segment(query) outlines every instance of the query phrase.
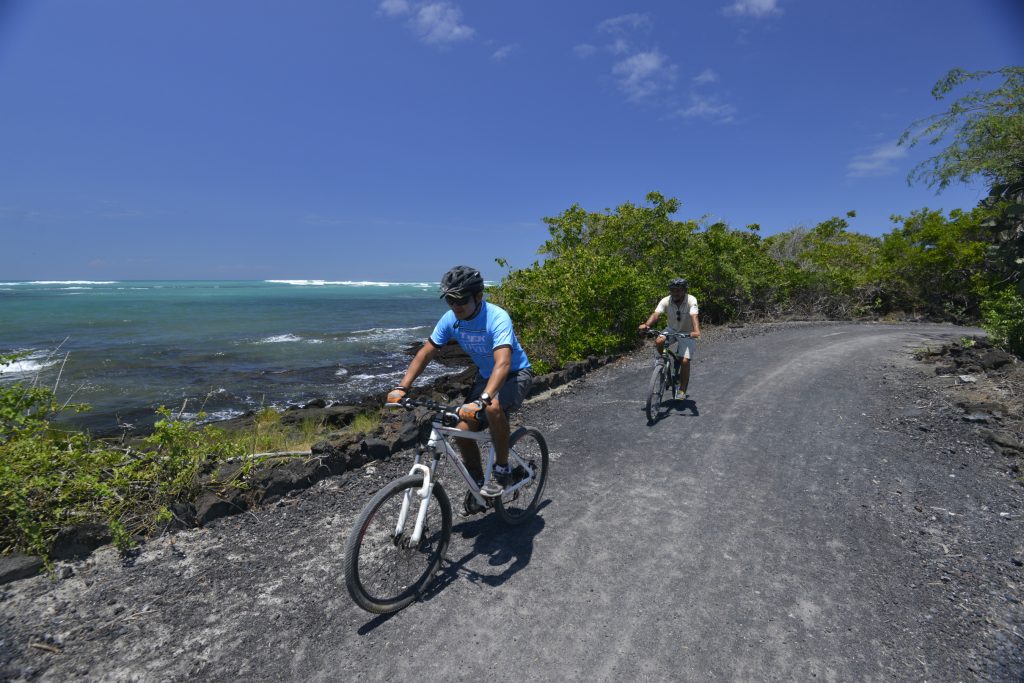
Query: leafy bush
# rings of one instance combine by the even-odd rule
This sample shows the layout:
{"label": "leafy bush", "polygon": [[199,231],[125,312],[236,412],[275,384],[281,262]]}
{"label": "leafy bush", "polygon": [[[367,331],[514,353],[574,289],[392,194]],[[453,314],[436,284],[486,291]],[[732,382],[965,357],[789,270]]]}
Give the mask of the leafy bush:
{"label": "leafy bush", "polygon": [[678,201],[653,192],[646,197],[654,206],[642,208],[626,202],[613,212],[590,213],[575,205],[557,217],[546,219],[551,237],[539,250],[547,259],[528,268],[511,272],[491,294],[493,300],[510,312],[518,334],[538,373],[595,354],[613,353],[639,344],[638,328],[665,290],[668,280],[680,273],[681,256],[696,225],[671,221],[668,216],[678,208]]}
{"label": "leafy bush", "polygon": [[979,225],[988,213],[980,209],[970,212],[952,211],[947,219],[941,212],[925,209],[911,213],[908,218],[896,218],[903,223],[882,237],[879,262],[872,274],[885,298],[886,308],[913,312],[935,319],[944,319],[962,322],[976,320],[980,312],[979,306],[986,276],[985,257],[987,245]]}
{"label": "leafy bush", "polygon": [[[109,527],[118,546],[129,547],[135,535],[148,533],[170,518],[172,504],[191,498],[198,492],[200,473],[213,469],[213,464],[245,452],[238,439],[229,438],[220,430],[174,419],[169,411],[162,408],[152,434],[143,441],[141,448],[120,448],[91,438],[87,433],[62,431],[50,422],[66,409],[83,410],[85,406],[60,406],[53,390],[16,383],[0,387],[0,552],[18,551],[46,556],[61,529],[86,524],[100,524]],[[14,362],[15,356],[0,357],[0,366]]]}
{"label": "leafy bush", "polygon": [[121,492],[109,485],[110,474],[121,459],[121,454],[95,446],[84,435],[76,434],[63,439],[56,439],[42,432],[35,432],[4,441],[0,446],[0,549],[5,553],[17,550],[33,554],[46,555],[59,531],[64,527],[92,523],[109,524],[117,518],[109,513],[112,507],[119,507]]}
{"label": "leafy bush", "polygon": [[993,343],[1003,347],[1019,356],[1024,358],[1024,297],[1013,289],[1006,288],[982,302],[983,318],[983,325]]}

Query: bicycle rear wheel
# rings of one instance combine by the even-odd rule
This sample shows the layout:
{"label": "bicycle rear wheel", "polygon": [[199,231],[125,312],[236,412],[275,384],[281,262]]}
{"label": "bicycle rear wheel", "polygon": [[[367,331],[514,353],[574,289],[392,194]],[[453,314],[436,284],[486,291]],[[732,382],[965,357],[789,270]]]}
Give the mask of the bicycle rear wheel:
{"label": "bicycle rear wheel", "polygon": [[544,438],[538,430],[526,427],[518,430],[511,436],[509,461],[513,474],[513,481],[518,481],[526,477],[527,471],[532,472],[533,478],[529,483],[507,494],[503,494],[495,500],[495,509],[500,519],[511,526],[523,523],[535,512],[546,483],[549,463],[548,449]]}
{"label": "bicycle rear wheel", "polygon": [[[392,481],[377,493],[364,508],[350,532],[345,547],[345,575],[347,591],[359,606],[372,613],[385,614],[399,611],[418,597],[436,572],[448,544],[452,525],[451,505],[447,495],[440,483],[435,483],[420,542],[414,546],[410,544],[420,500],[417,491],[422,487],[423,477],[417,473]],[[411,498],[405,527],[396,533],[402,503],[407,491]]]}
{"label": "bicycle rear wheel", "polygon": [[648,395],[645,406],[645,411],[648,419],[651,423],[656,419],[662,400],[665,387],[664,375],[665,371],[664,363],[659,363],[655,368],[650,379]]}

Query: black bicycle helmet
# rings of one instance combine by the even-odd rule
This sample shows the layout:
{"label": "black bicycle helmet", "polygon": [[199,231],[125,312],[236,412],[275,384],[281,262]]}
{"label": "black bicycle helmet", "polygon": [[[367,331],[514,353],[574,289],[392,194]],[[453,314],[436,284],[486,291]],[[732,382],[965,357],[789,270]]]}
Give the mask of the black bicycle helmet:
{"label": "black bicycle helmet", "polygon": [[459,265],[452,268],[441,279],[440,285],[441,299],[447,296],[462,297],[484,291],[484,281],[479,271],[473,268]]}
{"label": "black bicycle helmet", "polygon": [[675,288],[688,289],[688,281],[684,278],[675,278],[670,281],[669,286],[670,289]]}

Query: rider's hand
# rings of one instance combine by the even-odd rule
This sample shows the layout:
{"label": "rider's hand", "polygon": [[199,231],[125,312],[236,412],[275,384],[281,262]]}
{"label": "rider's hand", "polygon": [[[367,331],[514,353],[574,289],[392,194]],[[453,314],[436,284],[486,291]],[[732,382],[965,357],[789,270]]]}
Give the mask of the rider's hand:
{"label": "rider's hand", "polygon": [[466,420],[479,421],[479,415],[484,409],[482,401],[478,400],[462,405],[458,410],[458,414],[461,419]]}
{"label": "rider's hand", "polygon": [[649,325],[645,323],[641,323],[643,324],[640,324],[639,329],[643,331],[646,331],[650,329]]}
{"label": "rider's hand", "polygon": [[407,390],[402,387],[397,387],[387,394],[387,403],[392,404],[399,403],[407,394]]}

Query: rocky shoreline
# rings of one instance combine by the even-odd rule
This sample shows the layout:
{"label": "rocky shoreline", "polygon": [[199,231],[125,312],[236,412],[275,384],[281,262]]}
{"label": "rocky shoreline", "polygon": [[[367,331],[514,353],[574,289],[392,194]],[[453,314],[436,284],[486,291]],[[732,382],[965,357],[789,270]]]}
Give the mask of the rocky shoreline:
{"label": "rocky shoreline", "polygon": [[[203,492],[193,501],[172,506],[173,519],[162,531],[201,527],[218,518],[241,513],[260,505],[273,503],[290,492],[311,487],[326,478],[359,468],[371,462],[385,459],[416,444],[430,431],[430,415],[425,409],[383,413],[380,427],[370,434],[350,433],[344,431],[357,416],[382,410],[387,392],[365,396],[355,403],[331,404],[321,399],[283,410],[279,421],[285,425],[314,421],[330,430],[324,439],[314,444],[309,454],[290,454],[269,460],[247,475],[245,488],[224,488],[215,482],[233,480],[245,465],[244,461],[230,463],[203,477]],[[414,395],[454,405],[463,402],[478,373],[458,347],[442,349],[438,359],[443,364],[461,369],[452,374],[441,376],[428,385],[415,387]],[[113,539],[108,530],[99,524],[66,529],[57,538],[50,558],[55,561],[81,560]],[[535,377],[528,399],[561,386],[622,356],[618,355],[592,356],[583,361],[568,363],[560,370]],[[0,557],[0,585],[36,574],[45,567],[43,558],[15,553]],[[254,424],[255,411],[243,416],[217,422],[216,426],[230,431],[250,428]]]}

